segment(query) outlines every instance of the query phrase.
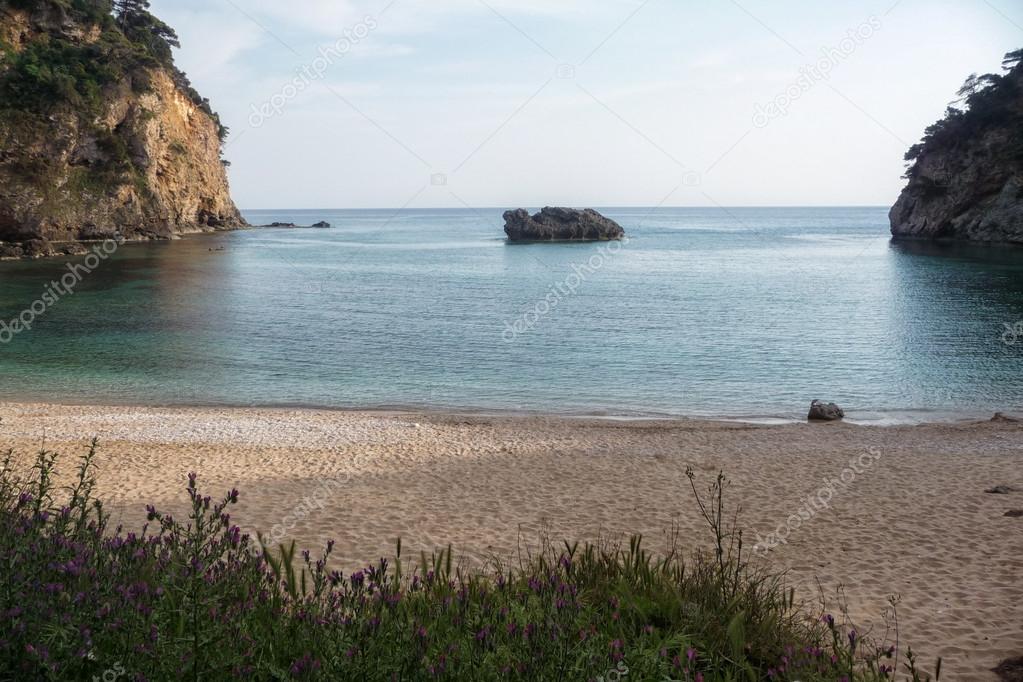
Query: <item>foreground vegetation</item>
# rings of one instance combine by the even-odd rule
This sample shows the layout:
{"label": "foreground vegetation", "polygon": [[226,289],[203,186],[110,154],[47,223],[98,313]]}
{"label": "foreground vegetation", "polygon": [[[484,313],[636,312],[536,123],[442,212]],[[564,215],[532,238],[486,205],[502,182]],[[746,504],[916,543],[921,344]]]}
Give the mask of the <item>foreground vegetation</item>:
{"label": "foreground vegetation", "polygon": [[0,679],[163,680],[167,679],[482,680],[844,680],[926,679],[888,643],[869,640],[824,613],[807,613],[784,588],[781,578],[751,567],[744,559],[741,534],[726,525],[723,476],[701,493],[689,471],[692,491],[716,541],[712,553],[652,555],[637,536],[626,545],[548,545],[515,567],[464,570],[455,566],[450,548],[408,563],[398,543],[397,556],[346,576],[330,568],[331,544],[321,557],[294,556],[294,545],[273,551],[256,545],[234,525],[228,511],[240,495],[235,489],[216,500],[201,494],[195,474],[188,478],[189,518],[180,521],[149,506],[147,526],[138,533],[109,528],[103,504],[94,497],[95,442],[80,462],[75,484],[60,490],[53,483],[56,454],[41,451],[30,474],[15,475],[10,452],[0,472]]}

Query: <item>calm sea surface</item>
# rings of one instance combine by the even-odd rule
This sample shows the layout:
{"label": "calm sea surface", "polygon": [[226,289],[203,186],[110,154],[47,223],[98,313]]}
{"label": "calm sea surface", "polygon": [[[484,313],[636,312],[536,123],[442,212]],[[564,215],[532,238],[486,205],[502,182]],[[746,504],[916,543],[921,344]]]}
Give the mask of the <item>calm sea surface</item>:
{"label": "calm sea surface", "polygon": [[[48,304],[27,329],[0,346],[0,400],[166,404],[297,405],[340,407],[429,407],[625,415],[698,415],[789,418],[803,415],[812,397],[833,399],[862,419],[909,419],[1023,410],[1023,249],[940,250],[889,243],[885,209],[875,208],[743,209],[605,209],[631,236],[626,244],[507,245],[500,210],[314,211],[248,211],[250,223],[330,221],[334,230],[267,229],[191,237],[175,242],[123,246],[67,294]],[[68,272],[62,260],[0,263],[0,319],[8,323],[43,296],[47,283]]]}

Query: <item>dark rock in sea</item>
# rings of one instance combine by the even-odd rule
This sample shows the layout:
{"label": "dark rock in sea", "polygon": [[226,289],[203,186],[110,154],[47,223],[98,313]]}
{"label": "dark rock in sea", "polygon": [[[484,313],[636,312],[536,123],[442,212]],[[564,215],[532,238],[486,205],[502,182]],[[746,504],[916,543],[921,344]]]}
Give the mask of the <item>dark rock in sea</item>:
{"label": "dark rock in sea", "polygon": [[325,221],[321,221],[310,226],[297,225],[297,224],[289,222],[275,222],[262,226],[269,228],[286,228],[295,229],[316,228],[328,228],[332,227],[331,224]]}
{"label": "dark rock in sea", "polygon": [[31,239],[22,243],[22,257],[31,259],[48,257],[56,253],[52,246],[47,240],[39,239]]}
{"label": "dark rock in sea", "polygon": [[991,422],[1002,423],[1018,423],[1020,420],[1016,418],[1007,416],[1000,412],[998,412],[992,417]]}
{"label": "dark rock in sea", "polygon": [[1006,517],[1015,518],[1019,518],[1023,517],[1023,509],[1013,510],[1008,511],[1003,515]]}
{"label": "dark rock in sea", "polygon": [[905,159],[912,163],[906,174],[908,184],[890,212],[891,232],[896,239],[924,239],[937,241],[1023,244],[1023,87],[1023,50],[1007,55],[1004,63],[1008,73],[970,77],[960,94],[966,96],[965,112],[950,108],[947,117],[928,128],[923,141],[910,149]]}
{"label": "dark rock in sea", "polygon": [[999,485],[988,489],[983,492],[990,494],[1009,494],[1014,492],[1018,492],[1018,490],[1012,487],[1005,485]]}
{"label": "dark rock in sea", "polygon": [[998,675],[1001,682],[1023,682],[1023,657],[1019,657],[1012,659],[1007,659],[1001,663],[995,668],[991,670]]}
{"label": "dark rock in sea", "polygon": [[6,243],[0,242],[0,259],[8,259],[25,258],[29,257],[29,251],[30,247],[29,242],[11,243]]}
{"label": "dark rock in sea", "polygon": [[620,240],[625,236],[624,229],[616,222],[591,209],[579,210],[556,207],[546,207],[536,214],[531,216],[526,209],[519,209],[505,212],[503,216],[506,222],[505,231],[510,241],[514,242],[527,241],[601,241]]}
{"label": "dark rock in sea", "polygon": [[64,256],[82,255],[88,253],[85,244],[80,242],[67,242],[55,244],[46,240],[34,239],[22,242],[12,243],[0,242],[0,260],[11,259],[36,259],[63,255]]}
{"label": "dark rock in sea", "polygon": [[89,251],[85,244],[77,242],[69,242],[71,243],[66,243],[56,248],[57,254],[66,256],[79,255],[86,255]]}
{"label": "dark rock in sea", "polygon": [[844,418],[844,412],[836,403],[825,403],[819,400],[813,400],[810,407],[807,419],[810,421],[836,421]]}

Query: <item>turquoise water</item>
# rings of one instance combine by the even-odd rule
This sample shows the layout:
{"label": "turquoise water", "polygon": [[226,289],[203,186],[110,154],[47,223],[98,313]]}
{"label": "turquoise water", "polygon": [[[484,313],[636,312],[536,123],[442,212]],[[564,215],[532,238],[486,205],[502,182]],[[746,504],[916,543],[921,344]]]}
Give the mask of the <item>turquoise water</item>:
{"label": "turquoise water", "polygon": [[[158,404],[310,405],[336,407],[423,407],[629,415],[800,416],[814,396],[836,400],[856,416],[992,412],[1023,409],[1023,334],[1013,346],[1005,332],[1023,320],[1023,250],[945,250],[889,243],[885,208],[745,209],[604,209],[626,227],[631,239],[613,254],[607,244],[508,245],[503,239],[501,210],[315,211],[249,211],[249,222],[329,220],[333,230],[266,229],[190,237],[175,242],[125,245],[0,348],[1,399]],[[67,270],[64,260],[0,263],[0,319],[11,322]]]}

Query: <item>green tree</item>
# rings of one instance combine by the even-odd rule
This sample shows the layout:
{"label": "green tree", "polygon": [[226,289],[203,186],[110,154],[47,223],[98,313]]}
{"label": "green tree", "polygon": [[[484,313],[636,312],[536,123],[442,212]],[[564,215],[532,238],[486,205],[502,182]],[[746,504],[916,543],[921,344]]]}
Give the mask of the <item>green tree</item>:
{"label": "green tree", "polygon": [[[972,74],[958,91],[956,100],[947,108],[945,117],[926,129],[923,140],[910,148],[904,159],[911,164],[905,176],[911,179],[916,178],[920,169],[916,161],[930,150],[947,148],[959,144],[961,140],[973,138],[990,126],[1006,126],[1011,129],[1013,125],[1023,124],[1023,119],[1014,103],[1018,101],[1023,67],[1023,48],[1005,55],[1002,64],[1007,74]],[[1023,158],[1023,137],[1019,142],[1010,145],[1000,152],[1016,158]]]}
{"label": "green tree", "polygon": [[965,101],[987,87],[997,82],[999,76],[991,74],[979,75],[975,73],[969,76],[961,87],[957,92],[958,102]]}
{"label": "green tree", "polygon": [[150,2],[147,0],[114,0],[113,6],[115,14],[122,29],[127,26],[132,19],[142,14],[149,14]]}
{"label": "green tree", "polygon": [[150,54],[164,64],[170,64],[172,59],[171,47],[181,47],[176,32],[167,24],[149,12],[150,0],[114,0],[114,11],[118,25],[129,40],[144,47]]}

